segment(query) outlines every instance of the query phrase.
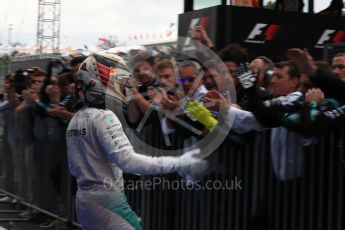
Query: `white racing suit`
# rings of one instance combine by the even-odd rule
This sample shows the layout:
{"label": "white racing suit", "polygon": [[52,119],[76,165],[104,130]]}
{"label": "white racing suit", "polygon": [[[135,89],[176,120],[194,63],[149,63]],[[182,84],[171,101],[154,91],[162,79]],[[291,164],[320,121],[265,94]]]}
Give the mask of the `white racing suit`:
{"label": "white racing suit", "polygon": [[184,170],[188,170],[191,168],[183,166],[186,162],[194,165],[202,161],[189,158],[178,157],[154,157],[146,156],[135,153],[127,137],[123,131],[122,126],[115,114],[109,110],[104,110],[93,108],[83,108],[77,113],[73,117],[68,127],[66,135],[67,137],[68,157],[70,172],[77,178],[78,188],[76,199],[76,206],[78,218],[84,230],[114,230],[141,229],[136,215],[129,206],[123,193],[123,178],[122,171],[129,173],[145,175],[178,172],[184,174]]}

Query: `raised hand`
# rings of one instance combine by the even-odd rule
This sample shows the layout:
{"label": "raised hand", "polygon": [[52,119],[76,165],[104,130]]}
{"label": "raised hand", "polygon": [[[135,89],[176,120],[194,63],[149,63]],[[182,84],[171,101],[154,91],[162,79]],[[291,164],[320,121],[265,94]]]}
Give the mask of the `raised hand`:
{"label": "raised hand", "polygon": [[293,49],[288,49],[287,52],[288,57],[292,60],[295,61],[302,73],[312,76],[317,68],[312,57],[306,49],[303,50],[298,48],[291,48]]}
{"label": "raised hand", "polygon": [[227,95],[224,96],[219,93],[219,92],[215,90],[210,90],[212,91],[208,91],[203,98],[204,103],[205,101],[205,106],[210,109],[214,111],[219,111],[221,107],[222,108],[230,106],[231,102],[230,99],[231,101],[230,97],[227,97]]}

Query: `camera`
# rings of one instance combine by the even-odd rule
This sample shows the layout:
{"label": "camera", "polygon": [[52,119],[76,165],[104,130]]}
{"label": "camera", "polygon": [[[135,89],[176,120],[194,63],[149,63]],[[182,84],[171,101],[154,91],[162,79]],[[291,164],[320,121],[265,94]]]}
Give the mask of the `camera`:
{"label": "camera", "polygon": [[69,69],[66,65],[66,63],[62,60],[58,59],[54,59],[53,61],[52,59],[48,65],[48,69],[47,71],[49,76],[55,76],[61,74],[61,73],[69,71]]}
{"label": "camera", "polygon": [[265,74],[265,78],[264,78],[268,85],[269,84],[270,84],[272,80],[273,74],[274,76],[274,71],[271,69],[270,69],[266,71]]}
{"label": "camera", "polygon": [[12,81],[11,79],[10,82],[11,86],[14,87],[17,94],[21,94],[21,92],[29,87],[30,85],[28,75],[29,77],[29,73],[26,69],[25,71],[20,69],[20,70],[15,71],[14,74]]}

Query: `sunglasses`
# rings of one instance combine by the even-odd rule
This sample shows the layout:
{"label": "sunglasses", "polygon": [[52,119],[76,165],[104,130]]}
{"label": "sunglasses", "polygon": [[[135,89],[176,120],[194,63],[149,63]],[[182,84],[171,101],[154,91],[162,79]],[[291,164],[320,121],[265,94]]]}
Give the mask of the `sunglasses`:
{"label": "sunglasses", "polygon": [[190,76],[188,77],[182,78],[178,78],[178,82],[181,84],[183,84],[187,82],[192,83],[194,82],[195,78],[196,77]]}

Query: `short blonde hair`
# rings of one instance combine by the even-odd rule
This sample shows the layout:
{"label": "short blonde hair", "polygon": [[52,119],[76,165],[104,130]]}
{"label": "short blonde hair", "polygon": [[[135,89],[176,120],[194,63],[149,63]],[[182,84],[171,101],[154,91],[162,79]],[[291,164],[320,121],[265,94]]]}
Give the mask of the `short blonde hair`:
{"label": "short blonde hair", "polygon": [[333,57],[338,57],[345,56],[345,52],[340,52],[342,53],[338,53]]}
{"label": "short blonde hair", "polygon": [[159,61],[155,64],[155,69],[158,70],[162,70],[167,68],[174,69],[174,68],[170,60],[168,59],[164,59]]}

